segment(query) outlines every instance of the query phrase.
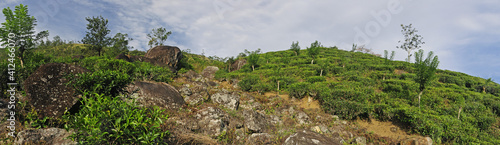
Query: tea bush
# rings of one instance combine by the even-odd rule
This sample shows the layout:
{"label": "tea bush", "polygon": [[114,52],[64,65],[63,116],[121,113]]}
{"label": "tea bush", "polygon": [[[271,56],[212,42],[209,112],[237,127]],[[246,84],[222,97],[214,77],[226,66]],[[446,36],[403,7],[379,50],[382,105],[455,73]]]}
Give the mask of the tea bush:
{"label": "tea bush", "polygon": [[71,76],[71,82],[80,93],[86,92],[87,91],[100,94],[103,94],[107,96],[117,96],[122,90],[127,85],[133,81],[128,74],[122,73],[118,71],[111,71],[102,70],[91,73],[87,73],[81,74],[77,76]]}

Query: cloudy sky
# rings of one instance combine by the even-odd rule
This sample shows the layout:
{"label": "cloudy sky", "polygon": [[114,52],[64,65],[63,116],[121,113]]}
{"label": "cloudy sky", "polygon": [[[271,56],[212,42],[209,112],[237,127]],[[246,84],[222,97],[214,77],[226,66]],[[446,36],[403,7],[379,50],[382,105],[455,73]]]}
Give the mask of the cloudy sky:
{"label": "cloudy sky", "polygon": [[[374,53],[383,54],[383,50],[396,51],[396,60],[404,60],[406,56],[406,51],[396,48],[398,41],[403,39],[400,24],[413,24],[426,43],[421,47],[426,51],[433,51],[438,55],[441,62],[439,68],[462,72],[484,78],[493,78],[496,82],[500,82],[500,1],[496,0],[421,0],[417,1],[409,0],[352,0],[348,1],[332,0],[276,0],[272,1],[264,0],[245,1],[241,0],[99,0],[46,0],[42,1],[14,0],[1,0],[0,8],[13,7],[21,3],[28,5],[30,14],[36,17],[38,21],[37,30],[49,30],[51,38],[57,35],[66,40],[80,40],[84,37],[87,23],[84,17],[102,16],[108,19],[112,35],[119,33],[126,33],[134,39],[131,44],[135,49],[148,50],[146,34],[154,28],[164,27],[173,32],[167,41],[167,45],[174,45],[198,54],[204,53],[208,56],[216,55],[220,57],[235,56],[245,49],[254,50],[261,48],[264,52],[288,49],[293,41],[299,41],[300,46],[304,49],[317,39],[325,46],[337,46],[341,49],[350,50],[353,43],[373,49]],[[0,16],[0,22],[5,22],[4,17]]]}

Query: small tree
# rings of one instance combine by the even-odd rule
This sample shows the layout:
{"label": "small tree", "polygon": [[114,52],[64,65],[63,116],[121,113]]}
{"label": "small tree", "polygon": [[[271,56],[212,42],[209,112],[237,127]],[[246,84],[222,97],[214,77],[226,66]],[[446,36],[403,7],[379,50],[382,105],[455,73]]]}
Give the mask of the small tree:
{"label": "small tree", "polygon": [[392,51],[390,57],[387,50],[384,50],[384,52],[385,64],[388,64],[389,60],[392,61],[393,61],[395,55],[395,51]]}
{"label": "small tree", "polygon": [[[15,6],[15,10],[13,11],[8,7],[3,9],[3,13],[5,17],[5,22],[0,24],[3,26],[0,29],[0,41],[2,44],[2,46],[8,46],[10,42],[15,42],[18,51],[15,51],[19,54],[15,54],[20,58],[21,67],[24,67],[23,63],[24,61],[24,52],[35,47],[38,42],[44,38],[49,36],[49,31],[43,31],[36,34],[35,33],[36,20],[34,16],[30,16],[28,13],[28,6],[21,4],[19,6]],[[9,35],[13,33],[14,35]],[[14,36],[10,38],[9,36]]]}
{"label": "small tree", "polygon": [[319,43],[316,39],[316,41],[310,44],[312,45],[308,48],[307,49],[308,55],[311,56],[312,60],[311,63],[312,65],[317,54],[319,54],[319,48],[322,47],[320,41]]}
{"label": "small tree", "polygon": [[160,28],[152,29],[152,31],[146,36],[149,38],[149,42],[148,44],[150,47],[151,48],[155,46],[163,46],[165,41],[166,41],[169,35],[171,35],[172,32],[170,31],[167,32],[165,28],[161,27]]}
{"label": "small tree", "polygon": [[111,45],[111,38],[107,36],[110,32],[110,31],[107,26],[108,22],[109,21],[101,16],[98,17],[91,17],[93,18],[88,17],[85,19],[89,22],[88,23],[86,28],[89,30],[86,32],[86,36],[82,39],[83,44],[91,44],[90,49],[97,51],[99,56],[101,56],[101,52],[103,48],[108,46]]}
{"label": "small tree", "polygon": [[486,86],[493,81],[492,80],[491,78],[488,78],[485,82],[482,88],[484,90],[481,92],[486,93]]}
{"label": "small tree", "polygon": [[438,56],[434,56],[433,52],[431,50],[428,54],[427,58],[424,60],[423,58],[424,52],[423,50],[419,50],[419,51],[415,53],[415,65],[416,77],[416,81],[419,85],[419,89],[420,91],[418,95],[419,107],[420,110],[420,104],[421,96],[426,87],[435,77],[435,73],[439,64]]}
{"label": "small tree", "polygon": [[[408,55],[407,62],[410,62],[411,52],[411,51],[416,50],[421,48],[421,44],[425,44],[426,43],[421,40],[424,38],[416,33],[419,31],[414,28],[412,28],[412,24],[405,26],[402,23],[401,25],[402,29],[401,31],[405,39],[402,45],[400,46],[398,46],[396,47],[404,50],[407,51]],[[402,41],[398,41],[398,43],[402,43]]]}
{"label": "small tree", "polygon": [[257,65],[259,59],[259,55],[258,54],[260,53],[261,49],[259,48],[258,50],[250,52],[246,50],[245,51],[248,55],[248,62],[252,67],[252,71],[254,71],[255,67],[255,65]]}
{"label": "small tree", "polygon": [[289,50],[293,51],[294,52],[296,56],[298,56],[300,52],[300,48],[298,40],[295,44],[295,42],[292,42],[292,44]]}
{"label": "small tree", "polygon": [[128,46],[129,42],[130,41],[134,40],[128,36],[128,34],[117,33],[112,39],[112,45],[115,49],[116,48],[121,51],[125,51],[128,52],[128,50],[133,48],[134,47]]}

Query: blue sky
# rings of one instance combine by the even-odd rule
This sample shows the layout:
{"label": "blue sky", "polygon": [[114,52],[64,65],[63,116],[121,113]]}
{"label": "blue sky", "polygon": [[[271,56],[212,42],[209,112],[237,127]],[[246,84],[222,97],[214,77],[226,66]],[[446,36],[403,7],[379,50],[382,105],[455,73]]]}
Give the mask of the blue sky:
{"label": "blue sky", "polygon": [[[396,51],[396,60],[404,60],[406,56],[406,51],[396,48],[398,41],[403,39],[400,24],[411,24],[419,30],[419,34],[423,36],[426,43],[422,47],[426,52],[433,51],[438,55],[441,62],[439,68],[462,72],[484,78],[493,78],[495,82],[500,82],[500,0],[480,0],[476,1],[464,0],[421,0],[417,1],[409,0],[381,0],[377,1],[363,0],[342,1],[338,0],[316,0],[312,1],[298,0],[277,0],[273,1],[263,0],[246,1],[240,0],[81,0],[49,0],[39,1],[17,0],[3,0],[0,4],[1,8],[12,7],[21,3],[29,6],[29,13],[38,19],[37,30],[49,30],[51,38],[58,35],[67,40],[81,40],[85,34],[86,17],[97,16],[101,15],[109,20],[109,26],[112,36],[117,33],[126,33],[135,40],[130,43],[135,49],[148,50],[146,34],[154,28],[165,27],[173,33],[167,41],[167,45],[174,45],[184,49],[189,49],[194,53],[211,56],[216,55],[220,57],[235,56],[245,49],[254,50],[261,48],[264,52],[288,49],[293,41],[299,41],[300,46],[304,49],[317,39],[325,46],[337,46],[341,49],[350,50],[353,43],[373,49],[374,53],[383,54],[383,50]],[[5,21],[1,15],[0,22]]]}

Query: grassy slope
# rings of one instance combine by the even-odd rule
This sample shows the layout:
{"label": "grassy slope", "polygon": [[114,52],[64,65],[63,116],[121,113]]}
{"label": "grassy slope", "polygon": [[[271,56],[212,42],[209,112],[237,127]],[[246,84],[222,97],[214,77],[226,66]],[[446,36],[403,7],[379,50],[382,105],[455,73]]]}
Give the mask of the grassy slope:
{"label": "grassy slope", "polygon": [[[262,79],[251,90],[267,91],[272,90],[277,90],[277,80],[280,80],[280,91],[289,92],[305,91],[320,101],[324,110],[347,119],[364,118],[383,120],[389,120],[402,123],[411,130],[416,133],[432,137],[436,142],[459,143],[481,142],[500,143],[500,84],[490,83],[486,86],[486,92],[482,93],[485,79],[447,70],[438,70],[437,77],[423,93],[421,110],[419,112],[417,93],[418,85],[414,80],[415,76],[412,64],[399,61],[387,61],[383,58],[358,52],[350,52],[322,47],[320,55],[315,59],[315,64],[310,65],[311,59],[303,49],[298,57],[291,51],[268,52],[260,55],[259,65],[253,73],[248,65],[242,69],[231,73],[219,73],[219,77],[244,79],[256,75]],[[300,90],[300,84],[306,84],[307,88]],[[457,118],[459,108],[462,108],[460,119]],[[311,77],[320,75],[323,67],[323,77]],[[258,89],[263,86],[268,89]]]}

